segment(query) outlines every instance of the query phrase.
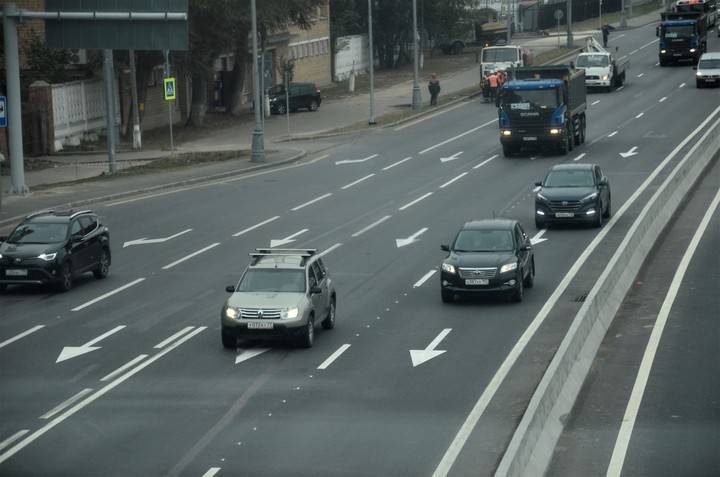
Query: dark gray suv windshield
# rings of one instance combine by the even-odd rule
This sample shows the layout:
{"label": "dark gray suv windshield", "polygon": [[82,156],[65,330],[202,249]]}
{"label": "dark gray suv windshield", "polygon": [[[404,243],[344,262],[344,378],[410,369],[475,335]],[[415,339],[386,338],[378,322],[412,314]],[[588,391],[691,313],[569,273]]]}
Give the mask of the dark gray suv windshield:
{"label": "dark gray suv windshield", "polygon": [[589,170],[557,170],[549,173],[543,185],[545,187],[590,187],[594,186],[593,172]]}
{"label": "dark gray suv windshield", "polygon": [[66,239],[67,231],[67,224],[63,223],[27,223],[17,227],[8,239],[8,243],[23,243],[28,244],[33,243],[40,244],[61,242]]}
{"label": "dark gray suv windshield", "polygon": [[304,270],[270,269],[253,269],[247,271],[240,283],[237,289],[238,292],[284,292],[301,293],[305,292],[305,275]]}
{"label": "dark gray suv windshield", "polygon": [[488,252],[511,251],[514,249],[512,234],[510,230],[461,230],[458,235],[454,245],[454,252]]}

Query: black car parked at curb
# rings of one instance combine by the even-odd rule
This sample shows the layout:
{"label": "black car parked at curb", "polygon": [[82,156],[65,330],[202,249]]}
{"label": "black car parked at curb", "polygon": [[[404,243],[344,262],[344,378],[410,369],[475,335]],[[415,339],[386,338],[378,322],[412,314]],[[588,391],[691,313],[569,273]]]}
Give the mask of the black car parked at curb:
{"label": "black car parked at curb", "polygon": [[289,86],[289,98],[286,97],[285,86],[281,84],[271,88],[268,92],[271,113],[276,114],[285,114],[287,111],[287,104],[289,99],[289,104],[290,112],[294,112],[301,108],[310,111],[317,111],[322,101],[321,97],[320,90],[315,83],[303,82],[291,82]]}
{"label": "black car parked at curb", "polygon": [[537,228],[544,228],[553,223],[578,223],[601,227],[604,218],[610,218],[611,212],[611,194],[609,181],[597,164],[559,164],[551,168],[542,182],[534,183],[541,188],[536,192],[535,203],[535,223]]}
{"label": "black car parked at curb", "polygon": [[535,272],[534,251],[530,240],[518,221],[509,219],[488,219],[466,222],[458,233],[452,245],[442,245],[441,249],[450,253],[443,262],[441,268],[441,298],[444,303],[453,302],[456,295],[479,295],[493,292],[509,294],[512,300],[516,302],[523,301],[524,289],[533,287]]}
{"label": "black car parked at curb", "polygon": [[8,286],[13,284],[54,285],[60,292],[72,289],[74,278],[83,273],[91,272],[100,280],[108,275],[111,262],[111,255],[108,229],[92,211],[86,210],[77,212],[71,211],[46,211],[28,215],[13,231],[8,237],[0,237],[0,291],[5,291]]}

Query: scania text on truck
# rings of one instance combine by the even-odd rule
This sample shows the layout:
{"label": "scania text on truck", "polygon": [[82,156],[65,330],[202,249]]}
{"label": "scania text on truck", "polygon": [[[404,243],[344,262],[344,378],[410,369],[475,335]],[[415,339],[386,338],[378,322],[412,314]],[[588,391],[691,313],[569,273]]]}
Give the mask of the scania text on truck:
{"label": "scania text on truck", "polygon": [[557,149],[562,154],[567,154],[576,145],[580,145],[585,141],[586,121],[586,96],[585,75],[583,70],[577,70],[566,65],[550,65],[534,67],[522,67],[514,70],[514,79],[504,84],[501,93],[498,112],[499,117],[500,139],[505,156],[510,156],[522,149],[531,148],[548,148]]}
{"label": "scania text on truck", "polygon": [[691,60],[696,63],[701,55],[707,50],[707,25],[705,15],[695,12],[662,12],[661,21],[657,28],[656,33],[659,38],[659,62],[661,67],[680,60]]}

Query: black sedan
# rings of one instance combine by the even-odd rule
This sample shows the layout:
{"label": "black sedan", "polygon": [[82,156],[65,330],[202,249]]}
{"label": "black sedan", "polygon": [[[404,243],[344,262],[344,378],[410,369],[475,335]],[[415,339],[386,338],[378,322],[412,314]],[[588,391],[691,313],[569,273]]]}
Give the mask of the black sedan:
{"label": "black sedan", "polygon": [[442,245],[441,249],[450,253],[441,266],[441,296],[443,303],[452,302],[456,295],[477,295],[491,292],[508,293],[514,301],[522,301],[525,289],[533,286],[535,272],[534,253],[530,240],[518,221],[507,219],[488,219],[465,223],[451,245]]}
{"label": "black sedan", "polygon": [[540,187],[535,197],[535,221],[537,228],[543,228],[552,223],[581,223],[601,228],[604,218],[609,218],[611,213],[611,194],[609,182],[598,165],[592,164],[560,164],[551,168],[543,181],[535,184]]}

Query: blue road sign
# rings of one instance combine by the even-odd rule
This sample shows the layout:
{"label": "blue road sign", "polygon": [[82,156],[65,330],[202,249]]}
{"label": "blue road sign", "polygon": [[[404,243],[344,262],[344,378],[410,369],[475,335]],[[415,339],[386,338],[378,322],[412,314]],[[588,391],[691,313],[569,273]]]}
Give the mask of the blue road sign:
{"label": "blue road sign", "polygon": [[0,127],[5,128],[7,125],[6,101],[6,96],[0,96]]}

